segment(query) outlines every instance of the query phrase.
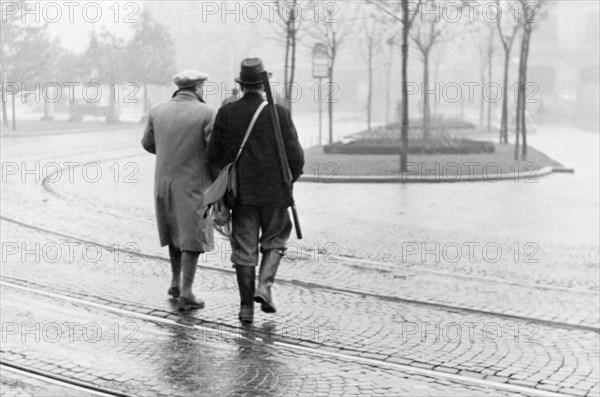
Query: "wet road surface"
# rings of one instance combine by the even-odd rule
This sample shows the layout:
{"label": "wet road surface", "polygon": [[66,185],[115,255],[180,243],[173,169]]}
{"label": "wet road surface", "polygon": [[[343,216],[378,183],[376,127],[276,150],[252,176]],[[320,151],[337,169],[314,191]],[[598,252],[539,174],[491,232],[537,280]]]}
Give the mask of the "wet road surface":
{"label": "wet road surface", "polygon": [[[186,317],[176,313],[166,295],[169,273],[166,251],[158,247],[152,204],[153,159],[139,148],[140,130],[25,138],[3,138],[2,161],[20,168],[14,176],[3,172],[2,232],[3,252],[2,275],[2,358],[136,395],[193,395],[200,390],[209,395],[351,395],[442,395],[532,395],[546,391],[577,395],[598,395],[598,170],[584,165],[597,158],[597,137],[574,130],[572,145],[586,143],[586,155],[562,160],[556,131],[552,130],[535,146],[576,168],[575,175],[550,175],[533,184],[511,182],[434,185],[299,184],[296,189],[306,240],[291,242],[287,261],[282,267],[275,295],[281,313],[257,316],[254,333],[244,334],[236,320],[238,299],[226,241],[219,239],[214,251],[202,256],[195,287],[208,306]],[[55,325],[67,322],[89,324],[88,331],[102,329],[102,338],[93,343],[83,338],[50,342]],[[22,341],[21,329],[35,329],[39,325],[40,342]],[[121,339],[136,329],[136,343],[126,343]],[[491,250],[500,246],[500,256]]]}

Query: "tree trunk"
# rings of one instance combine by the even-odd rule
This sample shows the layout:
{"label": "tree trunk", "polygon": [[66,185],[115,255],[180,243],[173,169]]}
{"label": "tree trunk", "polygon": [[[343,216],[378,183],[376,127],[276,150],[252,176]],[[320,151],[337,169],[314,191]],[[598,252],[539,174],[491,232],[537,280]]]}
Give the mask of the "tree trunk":
{"label": "tree trunk", "polygon": [[4,94],[3,93],[2,104],[2,113],[3,125],[7,127],[9,126],[8,115],[7,116],[6,98]]}
{"label": "tree trunk", "polygon": [[44,114],[42,118],[40,119],[43,121],[51,121],[53,120],[52,109],[53,104],[50,102],[44,99]]}
{"label": "tree trunk", "polygon": [[[2,91],[1,92],[2,96],[1,100],[2,104],[2,110],[1,108],[3,125],[7,127],[9,126],[7,111],[7,107],[6,105],[7,99],[5,91],[6,87],[2,87]],[[0,69],[3,74],[5,70],[4,59],[5,59],[4,42],[0,42]],[[4,73],[3,80],[7,80],[7,77]]]}
{"label": "tree trunk", "polygon": [[[521,88],[523,75],[522,74],[522,60],[519,65],[518,81],[517,92],[517,101],[515,133],[515,149],[514,156],[515,160],[519,160],[520,137],[522,128],[522,124],[523,112],[522,105],[523,97]],[[522,51],[521,53],[521,61],[522,59]]]}
{"label": "tree trunk", "polygon": [[15,99],[15,95],[17,95],[13,93],[11,96],[12,108],[12,129],[13,131],[16,130],[16,118]]}
{"label": "tree trunk", "polygon": [[[480,100],[480,112],[479,123],[480,127],[483,127],[484,121],[485,102],[483,96],[483,95],[481,95]],[[486,84],[485,79],[485,67],[482,65],[480,65],[480,78],[482,90],[482,94],[483,94],[483,88]]]}
{"label": "tree trunk", "polygon": [[[288,14],[288,19],[286,22],[286,47],[285,51],[284,72],[284,93],[288,86],[289,76],[289,56],[291,44],[290,39],[290,21],[289,16]],[[287,98],[284,99],[287,101]]]}
{"label": "tree trunk", "polygon": [[424,85],[423,92],[423,139],[427,141],[430,137],[430,113],[429,90],[429,53],[424,53],[424,66],[423,73],[424,71],[423,82],[424,80],[423,87]]}
{"label": "tree trunk", "polygon": [[329,129],[329,144],[331,145],[333,142],[333,97],[332,99],[333,93],[333,58],[332,60],[332,65],[329,69],[329,73],[328,96],[328,107]]}
{"label": "tree trunk", "polygon": [[336,37],[335,30],[332,34],[332,38],[329,44],[330,45],[330,49],[329,53],[330,57],[330,64],[328,70],[329,85],[328,88],[328,103],[329,125],[329,141],[331,145],[333,141],[333,101],[334,103],[333,94],[334,87],[333,83],[334,73],[334,69],[337,52],[337,47],[338,43]]}
{"label": "tree trunk", "polygon": [[[438,112],[438,103],[437,98],[438,97],[434,96],[434,100],[430,105],[430,114],[436,115]],[[438,78],[439,66],[439,61],[434,61],[434,90],[436,89],[435,85],[439,82]]]}
{"label": "tree trunk", "polygon": [[390,122],[389,118],[390,112],[390,104],[391,100],[390,95],[391,71],[393,64],[393,45],[390,45],[390,51],[388,61],[386,65],[386,103],[385,120],[386,126]]}
{"label": "tree trunk", "polygon": [[372,128],[372,97],[373,75],[373,42],[372,44],[373,39],[369,37],[368,61],[368,84],[367,107],[367,130],[370,132]]}
{"label": "tree trunk", "polygon": [[525,27],[525,31],[523,43],[522,57],[521,62],[523,63],[522,70],[522,100],[521,104],[522,108],[522,149],[521,156],[524,161],[527,157],[527,129],[526,110],[526,106],[527,72],[527,68],[529,48],[531,33],[531,26],[528,22]]}
{"label": "tree trunk", "polygon": [[293,86],[295,78],[296,49],[296,29],[295,22],[293,22],[293,28],[291,34],[291,57],[290,72],[288,84],[287,100],[289,112],[291,116],[292,110],[292,103],[291,101]]}
{"label": "tree trunk", "polygon": [[515,132],[515,137],[514,158],[515,160],[519,160],[519,149],[520,142],[521,120],[521,108],[520,104],[521,102],[521,94],[519,90],[517,92],[516,119]]}
{"label": "tree trunk", "polygon": [[108,115],[106,119],[107,122],[112,123],[116,123],[118,120],[117,112],[116,107],[116,89],[115,85],[110,86],[110,91],[109,108]]}
{"label": "tree trunk", "polygon": [[144,109],[143,107],[144,116],[146,116],[147,115],[149,110],[148,97],[148,87],[147,83],[144,83]]}
{"label": "tree trunk", "polygon": [[508,143],[508,123],[507,125],[508,117],[508,83],[509,71],[510,53],[510,49],[508,46],[505,50],[503,82],[502,107],[501,122],[499,140],[501,144],[505,143],[504,144]]}
{"label": "tree trunk", "polygon": [[409,18],[408,0],[402,0],[402,22],[403,26],[402,41],[402,102],[401,139],[400,170],[401,174],[407,172],[408,152],[408,133],[409,123],[408,112],[409,108],[408,99],[408,81],[407,76],[408,54]]}
{"label": "tree trunk", "polygon": [[[488,50],[488,82],[492,83],[493,67],[493,50],[492,46],[493,44],[491,40],[492,40],[493,36],[491,36],[490,41],[490,47]],[[488,102],[487,107],[488,105],[487,114],[487,131],[489,132],[491,129],[491,120],[492,108],[493,104],[491,100],[488,100]]]}

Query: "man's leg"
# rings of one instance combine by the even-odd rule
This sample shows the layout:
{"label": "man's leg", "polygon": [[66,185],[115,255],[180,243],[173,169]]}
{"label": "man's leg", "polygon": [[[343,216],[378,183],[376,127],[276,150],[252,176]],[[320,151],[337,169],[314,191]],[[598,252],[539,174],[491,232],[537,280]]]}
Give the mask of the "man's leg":
{"label": "man's leg", "polygon": [[181,262],[182,252],[177,248],[173,245],[169,245],[169,253],[171,265],[172,274],[172,278],[170,287],[167,293],[175,298],[178,298],[180,294],[181,268]]}
{"label": "man's leg", "polygon": [[254,311],[254,300],[256,269],[258,261],[258,241],[260,224],[258,207],[252,206],[238,205],[233,209],[232,220],[232,234],[230,240],[233,252],[231,258],[236,270],[236,275],[240,296],[240,307],[239,318],[241,322],[252,322]]}
{"label": "man's leg", "polygon": [[178,310],[186,310],[204,307],[204,303],[201,299],[196,298],[192,291],[192,287],[196,270],[199,253],[197,252],[183,251],[181,261],[182,274],[181,293],[178,302]]}
{"label": "man's leg", "polygon": [[236,275],[240,296],[240,307],[239,318],[241,322],[253,322],[254,310],[254,303],[255,283],[256,273],[255,266],[251,266],[235,265]]}
{"label": "man's leg", "polygon": [[263,254],[259,272],[259,280],[254,299],[256,302],[261,303],[261,308],[264,312],[271,313],[275,313],[276,309],[271,294],[271,288],[274,283],[276,274],[282,258],[285,254],[287,241],[291,233],[292,226],[287,208],[266,207],[261,209],[260,213],[261,219],[261,236],[260,240],[261,250]]}
{"label": "man's leg", "polygon": [[254,299],[257,303],[261,303],[261,310],[267,313],[275,313],[276,309],[272,297],[271,288],[274,283],[276,274],[281,260],[285,254],[285,250],[275,249],[264,249],[259,272],[259,282],[255,294]]}

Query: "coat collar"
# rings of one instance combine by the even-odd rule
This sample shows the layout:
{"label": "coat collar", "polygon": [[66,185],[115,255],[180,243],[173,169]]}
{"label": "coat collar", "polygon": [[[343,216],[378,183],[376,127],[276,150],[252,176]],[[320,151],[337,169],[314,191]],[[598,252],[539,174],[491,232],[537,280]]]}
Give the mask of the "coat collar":
{"label": "coat collar", "polygon": [[190,90],[185,89],[181,90],[182,89],[175,91],[172,96],[172,98],[177,98],[183,100],[198,100],[203,103],[205,103],[205,101],[194,92]]}
{"label": "coat collar", "polygon": [[261,100],[263,99],[262,95],[256,92],[248,92],[244,94],[243,99],[253,101],[255,101],[259,99]]}

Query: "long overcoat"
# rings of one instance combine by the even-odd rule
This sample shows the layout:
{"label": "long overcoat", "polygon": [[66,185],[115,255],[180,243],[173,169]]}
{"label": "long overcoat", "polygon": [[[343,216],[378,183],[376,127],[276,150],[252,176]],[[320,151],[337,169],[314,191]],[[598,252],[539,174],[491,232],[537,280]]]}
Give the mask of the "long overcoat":
{"label": "long overcoat", "polygon": [[161,246],[172,245],[184,251],[205,252],[213,248],[213,228],[209,217],[204,216],[207,209],[203,199],[203,192],[212,182],[206,160],[206,152],[214,117],[214,110],[201,101],[192,91],[183,90],[177,92],[171,100],[157,105],[151,109],[148,121],[142,141],[142,145],[148,152],[156,154],[155,186],[154,190],[156,215]]}

